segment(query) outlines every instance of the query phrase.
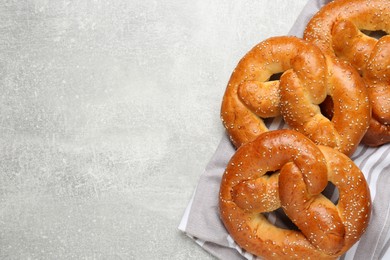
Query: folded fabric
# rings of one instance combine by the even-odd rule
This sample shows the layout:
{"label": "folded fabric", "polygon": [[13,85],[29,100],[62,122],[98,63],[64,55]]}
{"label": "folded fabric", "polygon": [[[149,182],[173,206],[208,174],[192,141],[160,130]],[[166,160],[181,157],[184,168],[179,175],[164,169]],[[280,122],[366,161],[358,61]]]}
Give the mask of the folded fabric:
{"label": "folded fabric", "polygon": [[[220,259],[258,259],[239,247],[229,235],[219,217],[218,204],[220,181],[228,162],[236,150],[225,133],[217,149],[200,178],[194,194],[186,209],[180,224],[178,228],[186,234],[204,249]],[[370,187],[373,204],[371,220],[367,230],[360,240],[344,255],[339,259],[390,259],[390,235],[389,231],[390,219],[390,205],[389,200],[390,194],[390,152],[390,143],[377,148],[370,148],[361,144],[351,158],[361,170],[365,176]],[[324,5],[330,0],[311,0],[306,5],[291,29],[288,35],[302,36],[305,26],[312,16]],[[286,128],[281,118],[276,118],[267,126],[270,130]],[[277,214],[270,214],[267,218],[273,223],[283,225]]]}

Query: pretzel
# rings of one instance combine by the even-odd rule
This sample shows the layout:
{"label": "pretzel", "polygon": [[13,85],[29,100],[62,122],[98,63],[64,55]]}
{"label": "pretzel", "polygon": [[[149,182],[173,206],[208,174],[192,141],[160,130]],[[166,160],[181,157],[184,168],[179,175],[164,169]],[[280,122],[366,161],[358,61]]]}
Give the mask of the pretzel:
{"label": "pretzel", "polygon": [[[370,109],[367,95],[364,84],[355,70],[351,68],[344,62],[337,62],[326,58],[316,46],[296,37],[281,36],[270,38],[258,44],[241,59],[231,76],[223,98],[221,109],[221,119],[233,143],[236,147],[253,140],[262,133],[268,131],[263,119],[276,117],[281,115],[288,126],[303,133],[318,144],[330,146],[348,155],[353,153],[367,129],[370,116]],[[322,115],[319,106],[328,97],[332,97],[334,114],[331,120]],[[279,80],[269,81],[271,75],[283,72]]]}
{"label": "pretzel", "polygon": [[[231,159],[223,175],[220,188],[219,206],[221,218],[227,230],[238,245],[245,250],[255,255],[268,259],[335,259],[347,251],[360,237],[364,233],[369,221],[371,209],[371,200],[368,186],[363,175],[356,165],[345,155],[329,147],[316,145],[301,133],[291,130],[283,129],[263,133],[253,141],[241,146]],[[295,230],[280,228],[270,223],[262,213],[273,211],[280,207],[299,229]],[[333,183],[339,189],[339,202],[335,205],[321,193],[329,182]]]}
{"label": "pretzel", "polygon": [[305,39],[317,45],[325,54],[350,62],[360,73],[366,84],[372,108],[372,117],[369,128],[363,139],[363,143],[372,146],[378,146],[390,142],[390,36],[384,36],[379,39],[366,35],[363,31],[382,31],[388,34],[390,33],[390,1],[382,0],[335,0],[322,8],[309,22],[304,34]]}

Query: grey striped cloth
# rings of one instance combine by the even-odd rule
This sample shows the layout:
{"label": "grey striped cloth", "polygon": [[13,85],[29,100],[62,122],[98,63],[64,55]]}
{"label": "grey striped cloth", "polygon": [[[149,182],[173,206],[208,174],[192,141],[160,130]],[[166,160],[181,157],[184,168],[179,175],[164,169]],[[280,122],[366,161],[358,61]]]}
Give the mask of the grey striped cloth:
{"label": "grey striped cloth", "polygon": [[[229,235],[220,220],[218,213],[218,195],[221,177],[228,162],[235,150],[228,138],[224,135],[214,155],[200,178],[195,192],[182,218],[179,229],[185,233],[208,252],[220,259],[228,260],[241,259],[256,259],[256,257],[241,249]],[[371,259],[390,259],[390,234],[389,230],[390,224],[390,143],[377,148],[371,148],[360,145],[352,157],[356,165],[360,168],[369,184],[373,203],[373,210],[369,226],[366,232],[359,241],[344,255],[340,259],[366,260]],[[330,1],[322,0],[310,0],[305,7],[289,33],[300,37],[309,19],[325,4]],[[276,118],[268,126],[270,130],[286,128],[281,118]],[[268,216],[268,220],[281,226],[283,222],[276,213]],[[333,194],[333,198],[337,198],[337,194]]]}

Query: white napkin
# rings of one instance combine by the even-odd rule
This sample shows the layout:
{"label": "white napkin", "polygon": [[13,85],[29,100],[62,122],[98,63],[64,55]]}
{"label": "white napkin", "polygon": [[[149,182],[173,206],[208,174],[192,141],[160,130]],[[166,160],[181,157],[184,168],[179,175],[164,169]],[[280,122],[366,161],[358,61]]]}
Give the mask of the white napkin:
{"label": "white napkin", "polygon": [[[226,260],[233,259],[256,259],[256,257],[240,248],[229,235],[220,219],[218,211],[218,197],[221,178],[227,164],[235,151],[227,135],[225,133],[217,149],[200,178],[194,194],[186,209],[178,229],[185,233],[203,248],[218,258]],[[390,235],[389,231],[390,221],[390,143],[377,148],[371,148],[360,145],[352,157],[355,163],[361,170],[365,176],[370,186],[373,203],[373,209],[370,223],[366,232],[358,242],[344,255],[339,259],[390,259]],[[308,20],[323,6],[330,0],[310,0],[304,8],[292,28],[289,34],[301,37]],[[268,126],[270,130],[282,128],[285,126],[280,118],[276,118]],[[274,223],[281,222],[276,214],[269,214],[269,220]]]}

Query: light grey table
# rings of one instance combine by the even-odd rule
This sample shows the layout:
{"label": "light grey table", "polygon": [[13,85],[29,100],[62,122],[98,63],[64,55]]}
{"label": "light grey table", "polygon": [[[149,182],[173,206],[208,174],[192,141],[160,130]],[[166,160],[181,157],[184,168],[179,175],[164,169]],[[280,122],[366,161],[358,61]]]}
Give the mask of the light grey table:
{"label": "light grey table", "polygon": [[0,259],[210,259],[214,258],[178,231],[177,227],[199,177],[224,133],[219,116],[220,103],[229,76],[240,58],[255,44],[269,37],[286,34],[299,14],[307,0],[210,1],[104,0],[71,1],[67,0],[12,0],[0,2],[0,85],[1,89],[0,114],[1,141],[0,208]]}

